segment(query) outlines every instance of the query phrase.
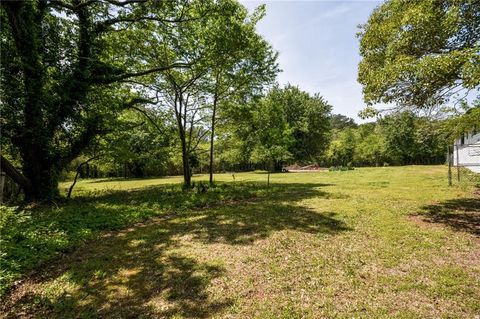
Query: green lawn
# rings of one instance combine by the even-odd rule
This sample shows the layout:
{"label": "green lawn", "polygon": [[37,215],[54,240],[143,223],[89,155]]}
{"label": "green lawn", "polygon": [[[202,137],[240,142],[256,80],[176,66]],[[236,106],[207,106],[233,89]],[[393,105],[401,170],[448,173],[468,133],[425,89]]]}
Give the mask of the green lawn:
{"label": "green lawn", "polygon": [[72,200],[50,208],[31,208],[21,213],[3,208],[0,223],[2,251],[0,255],[2,299],[0,316],[28,318],[364,318],[476,318],[480,313],[480,199],[471,185],[447,186],[445,166],[411,166],[406,167],[364,168],[341,172],[295,173],[272,174],[270,188],[266,187],[267,174],[260,173],[222,174],[216,176],[217,188],[207,189],[198,184],[207,176],[196,176],[197,186],[192,192],[182,193],[178,177],[138,180],[110,180],[80,181]]}

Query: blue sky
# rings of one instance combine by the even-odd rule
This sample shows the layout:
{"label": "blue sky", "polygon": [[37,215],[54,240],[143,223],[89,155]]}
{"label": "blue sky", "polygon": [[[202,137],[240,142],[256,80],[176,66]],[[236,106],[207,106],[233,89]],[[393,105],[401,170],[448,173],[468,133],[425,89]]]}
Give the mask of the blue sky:
{"label": "blue sky", "polygon": [[361,91],[361,86],[357,81],[357,67],[360,60],[357,35],[358,30],[357,26],[366,22],[373,9],[379,5],[382,1],[263,1],[243,0],[241,1],[250,11],[261,4],[266,4],[267,10],[267,15],[257,26],[259,33],[265,37],[279,53],[279,64],[283,71],[278,77],[278,83],[283,84],[290,83],[298,86],[302,89],[311,93],[319,92],[333,107],[333,112],[343,114],[353,118],[358,122],[363,122],[358,119],[357,113],[364,107]]}

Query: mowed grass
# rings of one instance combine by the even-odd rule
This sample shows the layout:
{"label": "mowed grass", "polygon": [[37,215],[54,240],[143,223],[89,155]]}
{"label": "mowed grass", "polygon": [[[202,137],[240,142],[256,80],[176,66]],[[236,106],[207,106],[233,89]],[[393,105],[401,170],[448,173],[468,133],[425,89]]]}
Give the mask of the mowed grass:
{"label": "mowed grass", "polygon": [[[260,173],[222,174],[216,175],[217,187],[212,189],[197,188],[182,194],[178,177],[138,180],[111,180],[81,181],[70,202],[60,203],[54,208],[38,208],[14,215],[10,210],[2,220],[2,230],[13,227],[6,236],[2,236],[2,271],[4,287],[19,278],[23,279],[4,294],[0,313],[7,317],[60,318],[381,318],[474,318],[480,314],[480,201],[472,184],[447,187],[445,166],[410,166],[406,167],[364,168],[343,172],[293,173],[271,174],[270,187],[266,187],[267,174]],[[196,176],[195,181],[206,180],[207,176]]]}

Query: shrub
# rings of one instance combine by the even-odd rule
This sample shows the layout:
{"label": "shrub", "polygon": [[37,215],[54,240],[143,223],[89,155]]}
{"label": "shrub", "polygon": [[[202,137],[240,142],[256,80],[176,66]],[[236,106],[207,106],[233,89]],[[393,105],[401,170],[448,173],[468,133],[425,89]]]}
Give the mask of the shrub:
{"label": "shrub", "polygon": [[333,166],[329,168],[329,171],[343,171],[354,170],[354,167],[348,166]]}

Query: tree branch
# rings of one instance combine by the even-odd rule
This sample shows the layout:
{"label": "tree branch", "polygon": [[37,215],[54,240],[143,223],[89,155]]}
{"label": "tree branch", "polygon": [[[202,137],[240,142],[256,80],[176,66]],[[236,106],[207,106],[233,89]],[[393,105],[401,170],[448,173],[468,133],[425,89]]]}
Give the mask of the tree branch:
{"label": "tree branch", "polygon": [[67,196],[68,199],[70,199],[73,189],[76,184],[78,177],[80,173],[80,169],[85,165],[86,165],[93,160],[97,158],[97,156],[95,153],[94,156],[81,163],[77,168],[76,170],[76,174],[73,182],[69,189]]}
{"label": "tree branch", "polygon": [[190,64],[182,63],[173,63],[173,64],[166,66],[154,68],[142,71],[124,73],[119,75],[108,78],[97,78],[92,80],[92,83],[97,84],[109,84],[121,81],[129,78],[141,76],[150,74],[158,72],[166,71],[175,68],[187,68],[191,66]]}
{"label": "tree branch", "polygon": [[155,127],[160,133],[163,133],[163,131],[158,125],[149,115],[146,110],[144,110],[133,105],[132,104],[129,108],[133,109],[143,114]]}

